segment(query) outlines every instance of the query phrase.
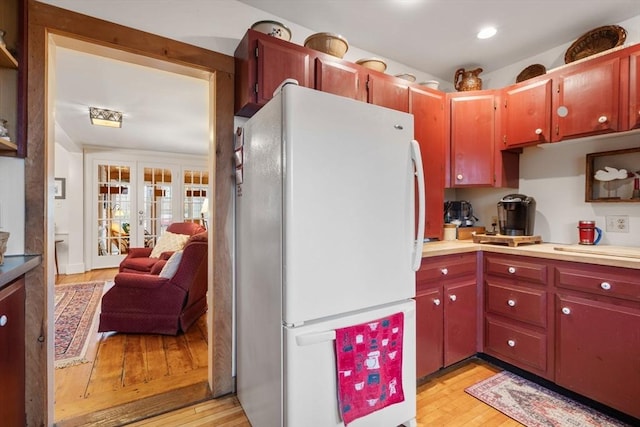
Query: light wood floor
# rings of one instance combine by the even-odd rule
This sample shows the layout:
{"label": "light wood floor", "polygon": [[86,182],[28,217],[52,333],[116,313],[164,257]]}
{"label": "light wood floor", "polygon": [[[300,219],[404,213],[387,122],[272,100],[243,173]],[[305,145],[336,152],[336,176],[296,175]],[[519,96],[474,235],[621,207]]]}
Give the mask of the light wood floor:
{"label": "light wood floor", "polygon": [[[134,420],[149,414],[154,414],[210,398],[207,362],[208,358],[206,314],[184,333],[174,336],[139,334],[98,333],[96,324],[87,352],[88,363],[55,370],[55,425],[61,427],[88,425],[121,425],[124,420]],[[117,269],[104,269],[77,275],[58,275],[55,285],[100,280],[112,280],[116,273]]]}
{"label": "light wood floor", "polygon": [[[419,427],[451,426],[472,427],[480,426],[487,427],[513,427],[522,425],[464,392],[465,388],[491,376],[501,370],[481,360],[472,359],[459,366],[432,377],[417,387],[417,421]],[[131,424],[129,426],[146,427],[185,427],[208,426],[225,427],[250,425],[236,397],[234,395],[208,401]]]}

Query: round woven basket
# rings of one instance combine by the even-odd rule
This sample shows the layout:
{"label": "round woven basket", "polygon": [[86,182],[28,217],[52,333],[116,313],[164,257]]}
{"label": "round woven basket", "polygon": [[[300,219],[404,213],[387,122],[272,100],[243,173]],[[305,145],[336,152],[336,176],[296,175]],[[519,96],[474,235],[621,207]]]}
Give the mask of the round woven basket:
{"label": "round woven basket", "polygon": [[338,34],[324,32],[314,34],[306,38],[304,42],[304,46],[342,59],[349,47],[347,40],[342,36]]}
{"label": "round woven basket", "polygon": [[546,73],[546,67],[541,64],[532,64],[521,71],[516,78],[516,82],[518,83]]}

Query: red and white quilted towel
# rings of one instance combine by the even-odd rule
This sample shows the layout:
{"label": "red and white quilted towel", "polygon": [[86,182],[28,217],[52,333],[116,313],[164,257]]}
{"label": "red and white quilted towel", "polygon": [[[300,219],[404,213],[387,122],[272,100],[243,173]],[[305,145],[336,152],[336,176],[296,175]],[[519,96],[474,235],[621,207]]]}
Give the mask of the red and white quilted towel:
{"label": "red and white quilted towel", "polygon": [[393,404],[404,401],[402,382],[402,352],[404,315],[400,312],[377,320],[336,330],[336,344],[339,408],[345,426],[356,419]]}

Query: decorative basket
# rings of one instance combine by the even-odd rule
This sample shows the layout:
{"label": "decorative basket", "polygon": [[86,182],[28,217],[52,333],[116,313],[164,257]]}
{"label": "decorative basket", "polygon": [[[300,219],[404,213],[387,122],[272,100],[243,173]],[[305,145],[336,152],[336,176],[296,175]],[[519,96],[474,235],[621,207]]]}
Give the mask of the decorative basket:
{"label": "decorative basket", "polygon": [[9,232],[0,231],[0,265],[2,265],[4,261],[4,255],[6,251],[7,247],[7,242],[9,238],[10,234]]}
{"label": "decorative basket", "polygon": [[518,83],[529,79],[546,73],[546,67],[541,64],[532,64],[521,71],[516,78],[516,83]]}
{"label": "decorative basket", "polygon": [[626,39],[626,29],[617,25],[609,25],[596,28],[586,33],[576,40],[568,49],[565,54],[565,63],[567,64],[577,60],[582,59],[618,46],[622,45]]}
{"label": "decorative basket", "polygon": [[356,61],[356,63],[366,68],[374,70],[379,72],[383,72],[387,69],[387,64],[382,59],[378,58],[366,58]]}
{"label": "decorative basket", "polygon": [[343,36],[332,33],[323,32],[314,34],[306,38],[304,42],[304,46],[342,59],[349,47],[347,40]]}

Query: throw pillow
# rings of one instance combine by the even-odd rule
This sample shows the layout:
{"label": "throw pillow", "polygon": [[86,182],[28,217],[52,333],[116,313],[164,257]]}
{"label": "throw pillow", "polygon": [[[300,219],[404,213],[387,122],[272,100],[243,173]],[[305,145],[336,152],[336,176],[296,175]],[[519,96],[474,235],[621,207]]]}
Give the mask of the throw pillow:
{"label": "throw pillow", "polygon": [[178,234],[165,231],[158,239],[150,255],[151,258],[159,258],[162,253],[168,251],[178,251],[183,249],[190,236],[182,234]]}
{"label": "throw pillow", "polygon": [[176,251],[167,261],[159,274],[159,277],[168,278],[168,279],[172,278],[175,274],[177,270],[180,263],[183,251]]}

